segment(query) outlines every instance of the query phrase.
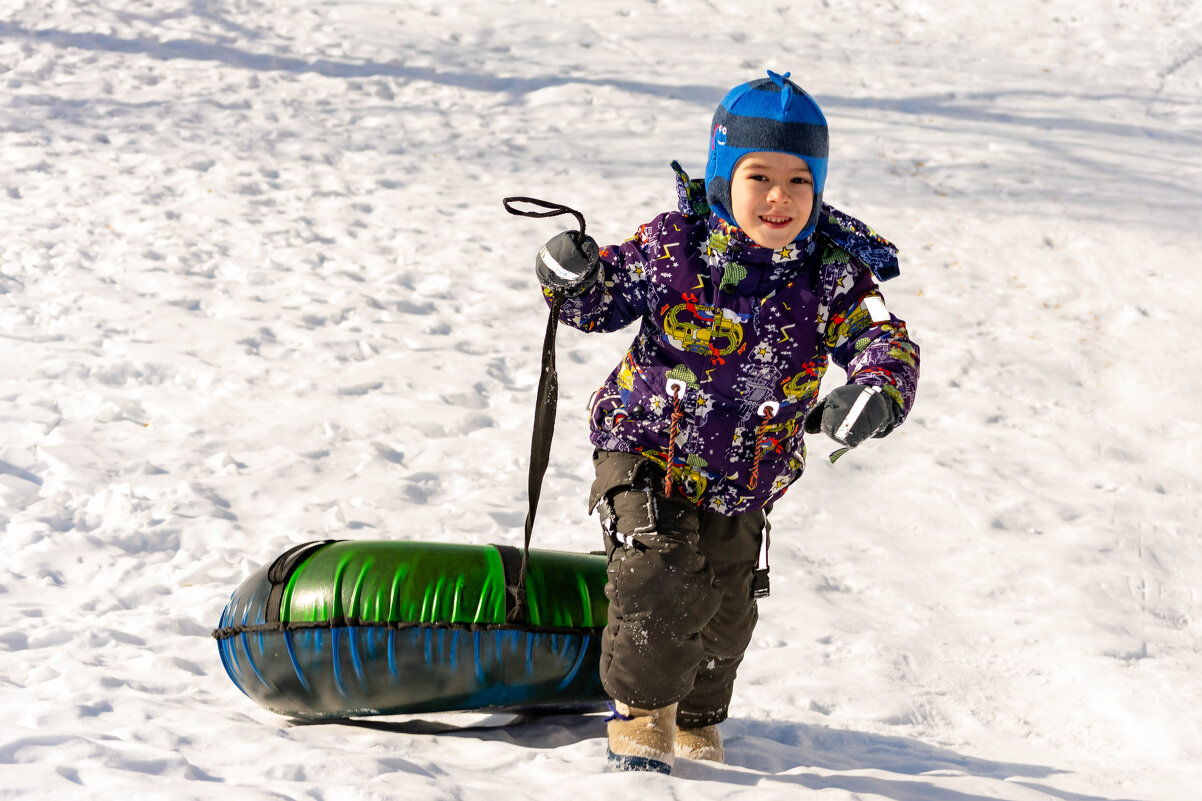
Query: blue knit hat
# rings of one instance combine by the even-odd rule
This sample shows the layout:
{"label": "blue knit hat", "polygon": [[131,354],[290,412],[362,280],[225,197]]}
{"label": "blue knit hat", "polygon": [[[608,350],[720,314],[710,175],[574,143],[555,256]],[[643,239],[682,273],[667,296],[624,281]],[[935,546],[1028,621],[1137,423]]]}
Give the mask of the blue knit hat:
{"label": "blue knit hat", "polygon": [[731,211],[731,176],[739,159],[751,152],[768,151],[795,155],[807,163],[813,177],[814,203],[810,218],[797,239],[805,239],[814,232],[818,219],[827,170],[828,132],[826,119],[814,99],[789,79],[790,72],[780,75],[768,70],[768,78],[755,80],[736,87],[727,93],[714,114],[706,172],[707,197],[713,212],[729,224],[737,226]]}

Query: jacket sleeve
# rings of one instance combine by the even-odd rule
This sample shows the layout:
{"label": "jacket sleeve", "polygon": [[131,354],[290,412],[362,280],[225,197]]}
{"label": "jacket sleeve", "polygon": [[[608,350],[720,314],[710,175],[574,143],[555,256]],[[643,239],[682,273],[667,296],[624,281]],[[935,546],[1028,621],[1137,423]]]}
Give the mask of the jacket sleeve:
{"label": "jacket sleeve", "polygon": [[[612,332],[620,329],[641,318],[650,307],[653,253],[657,251],[667,215],[660,215],[655,220],[640,227],[633,237],[618,245],[605,246],[600,249],[600,273],[597,281],[585,292],[566,299],[560,313],[560,321],[582,331]],[[544,294],[549,305],[552,295],[545,289]]]}
{"label": "jacket sleeve", "polygon": [[838,288],[832,298],[825,343],[833,360],[848,373],[848,383],[879,386],[901,409],[898,425],[905,419],[913,405],[919,373],[919,347],[909,338],[905,323],[889,311],[869,269],[852,257],[845,265],[841,281],[847,288]]}

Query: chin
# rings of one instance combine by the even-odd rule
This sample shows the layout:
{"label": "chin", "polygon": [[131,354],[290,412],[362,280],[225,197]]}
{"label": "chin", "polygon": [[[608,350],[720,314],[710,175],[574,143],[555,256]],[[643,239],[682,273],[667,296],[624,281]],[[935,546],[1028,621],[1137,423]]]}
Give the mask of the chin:
{"label": "chin", "polygon": [[752,240],[762,247],[777,250],[790,244],[795,240],[800,233],[800,228],[796,231],[786,232],[756,232],[756,235],[751,235]]}

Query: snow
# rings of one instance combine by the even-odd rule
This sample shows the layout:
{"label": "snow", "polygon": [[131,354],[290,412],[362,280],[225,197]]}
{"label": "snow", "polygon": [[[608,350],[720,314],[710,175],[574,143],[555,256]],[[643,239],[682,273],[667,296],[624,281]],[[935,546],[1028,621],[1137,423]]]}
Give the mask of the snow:
{"label": "snow", "polygon": [[[701,0],[461,0],[106,0],[0,0],[0,709],[0,796],[7,798],[495,799],[656,797],[921,801],[1181,801],[1202,785],[1202,544],[1198,536],[1202,380],[1191,344],[1202,282],[1202,5],[1180,1],[1027,0],[986,6],[929,0],[834,0],[746,7]],[[582,209],[599,241],[617,242],[674,201],[670,159],[700,174],[710,114],[724,90],[768,69],[787,70],[819,99],[833,127],[828,201],[866,220],[901,248],[903,275],[883,289],[924,350],[918,405],[906,427],[829,465],[815,440],[808,475],[774,511],[773,584],[724,731],[729,765],[681,761],[673,777],[606,773],[601,717],[566,714],[526,721],[475,712],[306,726],[259,709],[226,678],[209,633],[241,578],[295,543],[324,537],[520,543],[533,400],[545,312],[531,269],[536,247],[567,223],[508,217],[500,198],[532,194]],[[562,331],[560,340],[561,414],[534,543],[590,551],[600,540],[583,506],[591,471],[582,407],[630,339]]]}

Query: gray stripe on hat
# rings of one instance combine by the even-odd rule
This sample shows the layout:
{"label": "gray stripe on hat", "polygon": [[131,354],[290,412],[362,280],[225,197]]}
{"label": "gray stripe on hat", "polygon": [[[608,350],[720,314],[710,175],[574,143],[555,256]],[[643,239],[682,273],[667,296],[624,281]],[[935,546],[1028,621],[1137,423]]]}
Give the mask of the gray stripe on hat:
{"label": "gray stripe on hat", "polygon": [[785,122],[764,118],[734,115],[723,108],[715,119],[715,123],[726,127],[725,147],[741,149],[784,152],[816,158],[827,158],[829,149],[828,128],[824,125],[796,122]]}

